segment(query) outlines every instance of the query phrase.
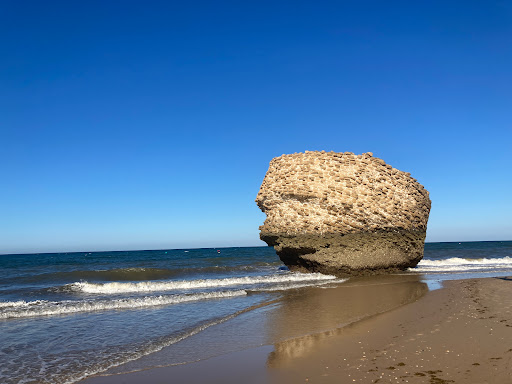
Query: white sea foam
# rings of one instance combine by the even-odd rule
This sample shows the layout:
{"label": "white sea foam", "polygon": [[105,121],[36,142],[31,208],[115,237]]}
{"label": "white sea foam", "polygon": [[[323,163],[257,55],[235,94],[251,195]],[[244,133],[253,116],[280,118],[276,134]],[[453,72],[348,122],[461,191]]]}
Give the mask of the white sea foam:
{"label": "white sea foam", "polygon": [[65,286],[73,290],[88,293],[109,294],[113,294],[137,292],[147,292],[191,289],[206,288],[227,287],[241,285],[276,284],[290,282],[332,280],[337,278],[335,276],[325,275],[318,273],[305,274],[303,273],[286,273],[286,274],[263,276],[252,276],[232,278],[191,280],[173,281],[161,281],[163,282],[150,281],[134,283],[124,283],[116,282],[99,284],[99,283],[78,282]]}
{"label": "white sea foam", "polygon": [[327,284],[337,283],[341,283],[346,281],[349,279],[337,279],[335,280],[331,280],[311,282],[302,282],[296,283],[280,284],[273,286],[256,289],[256,291],[262,292],[273,291],[280,291],[284,290],[301,288],[306,287],[317,286],[321,287]]}
{"label": "white sea foam", "polygon": [[58,302],[43,301],[25,302],[25,305],[18,305],[19,302],[5,302],[2,304],[14,304],[12,305],[4,305],[0,311],[0,319],[56,315],[105,310],[132,309],[164,305],[168,305],[194,301],[242,296],[248,293],[243,290],[237,290],[235,291],[223,291],[200,293],[189,295],[167,295],[108,300],[56,301]]}
{"label": "white sea foam", "polygon": [[26,307],[45,303],[48,301],[43,300],[29,301],[29,302],[22,300],[18,301],[16,301],[0,302],[0,308],[5,308],[22,307]]}
{"label": "white sea foam", "polygon": [[409,268],[409,271],[414,272],[467,272],[481,270],[487,270],[512,269],[512,258],[507,256],[508,257],[490,259],[488,258],[475,259],[457,258],[452,258],[441,260],[423,260],[414,268]]}

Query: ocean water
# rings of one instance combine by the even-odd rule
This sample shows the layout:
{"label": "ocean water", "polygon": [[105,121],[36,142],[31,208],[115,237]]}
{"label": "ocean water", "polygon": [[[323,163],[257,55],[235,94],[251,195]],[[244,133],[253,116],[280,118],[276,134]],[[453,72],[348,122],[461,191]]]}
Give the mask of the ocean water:
{"label": "ocean water", "polygon": [[[425,257],[417,267],[397,276],[347,279],[318,274],[305,274],[289,272],[270,247],[106,252],[0,255],[0,383],[73,383],[97,373],[115,374],[157,366],[187,363],[228,351],[269,343],[277,339],[339,326],[417,298],[425,285],[434,290],[446,279],[512,275],[512,242],[467,242],[463,243],[430,243],[425,245]],[[381,288],[386,284],[401,284],[403,295],[388,306],[371,289],[380,284],[378,291],[384,297],[391,294]],[[325,320],[310,317],[303,307],[323,300],[331,306],[321,309]],[[267,312],[267,322],[258,322],[253,314]],[[362,309],[360,301],[368,301],[368,305]],[[284,324],[278,333],[275,329],[278,324]],[[218,341],[209,343],[215,334]],[[344,297],[343,305],[336,304]]]}

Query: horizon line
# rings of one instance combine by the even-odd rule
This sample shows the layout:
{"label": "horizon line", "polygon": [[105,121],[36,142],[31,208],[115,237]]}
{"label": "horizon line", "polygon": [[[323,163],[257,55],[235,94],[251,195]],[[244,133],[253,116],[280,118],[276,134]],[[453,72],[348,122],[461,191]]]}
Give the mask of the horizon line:
{"label": "horizon line", "polygon": [[[52,254],[75,253],[95,253],[118,252],[144,252],[165,251],[184,250],[207,249],[218,249],[241,248],[269,247],[272,246],[264,245],[252,245],[248,246],[231,246],[209,247],[205,247],[189,248],[185,247],[181,248],[170,248],[148,249],[131,249],[109,250],[105,250],[93,251],[89,250],[85,251],[71,251],[41,252],[26,252],[4,253],[0,253],[0,256],[19,255],[37,255]],[[512,240],[472,240],[470,241],[425,241],[425,244],[454,243],[466,243],[489,242],[512,242]]]}

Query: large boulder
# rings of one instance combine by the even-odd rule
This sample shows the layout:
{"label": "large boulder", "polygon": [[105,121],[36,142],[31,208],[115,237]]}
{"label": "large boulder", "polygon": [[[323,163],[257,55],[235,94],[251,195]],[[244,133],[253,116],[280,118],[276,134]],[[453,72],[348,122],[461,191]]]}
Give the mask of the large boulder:
{"label": "large boulder", "polygon": [[305,272],[309,271],[340,275],[353,274],[370,274],[402,270],[416,265],[422,258],[428,218],[431,205],[428,191],[406,172],[399,171],[368,152],[363,154],[307,151],[273,158],[256,199],[257,204],[267,217],[260,229],[260,238],[275,249],[280,258],[291,270]]}

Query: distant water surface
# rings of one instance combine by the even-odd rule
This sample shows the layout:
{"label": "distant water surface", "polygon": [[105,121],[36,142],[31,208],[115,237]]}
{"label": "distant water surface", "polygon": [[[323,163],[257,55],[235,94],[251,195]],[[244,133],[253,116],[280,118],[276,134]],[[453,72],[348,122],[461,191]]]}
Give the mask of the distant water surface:
{"label": "distant water surface", "polygon": [[[368,312],[349,299],[359,294],[374,295],[369,287],[387,281],[396,283],[396,277],[365,279],[343,279],[325,275],[292,273],[287,270],[270,247],[108,252],[0,255],[0,383],[72,383],[90,375],[105,371],[113,372],[159,365],[184,363],[220,353],[223,348],[243,348],[252,343],[268,343],[273,341],[258,334],[272,334],[268,325],[257,323],[252,313],[267,311],[286,319],[284,328],[290,337],[356,320]],[[433,287],[442,280],[456,278],[512,275],[512,242],[470,242],[464,243],[426,243],[425,257],[416,268],[406,272],[400,302],[410,300],[420,294],[422,281]],[[333,291],[329,296],[346,297],[346,307],[325,306],[326,322],[316,324],[312,321],[293,324],[307,297],[317,298],[308,303],[327,296],[317,294],[321,288],[338,289],[342,287],[351,290]],[[223,334],[222,346],[204,345],[208,334]],[[252,335],[244,331],[250,324]],[[201,340],[202,348],[193,340]]]}

